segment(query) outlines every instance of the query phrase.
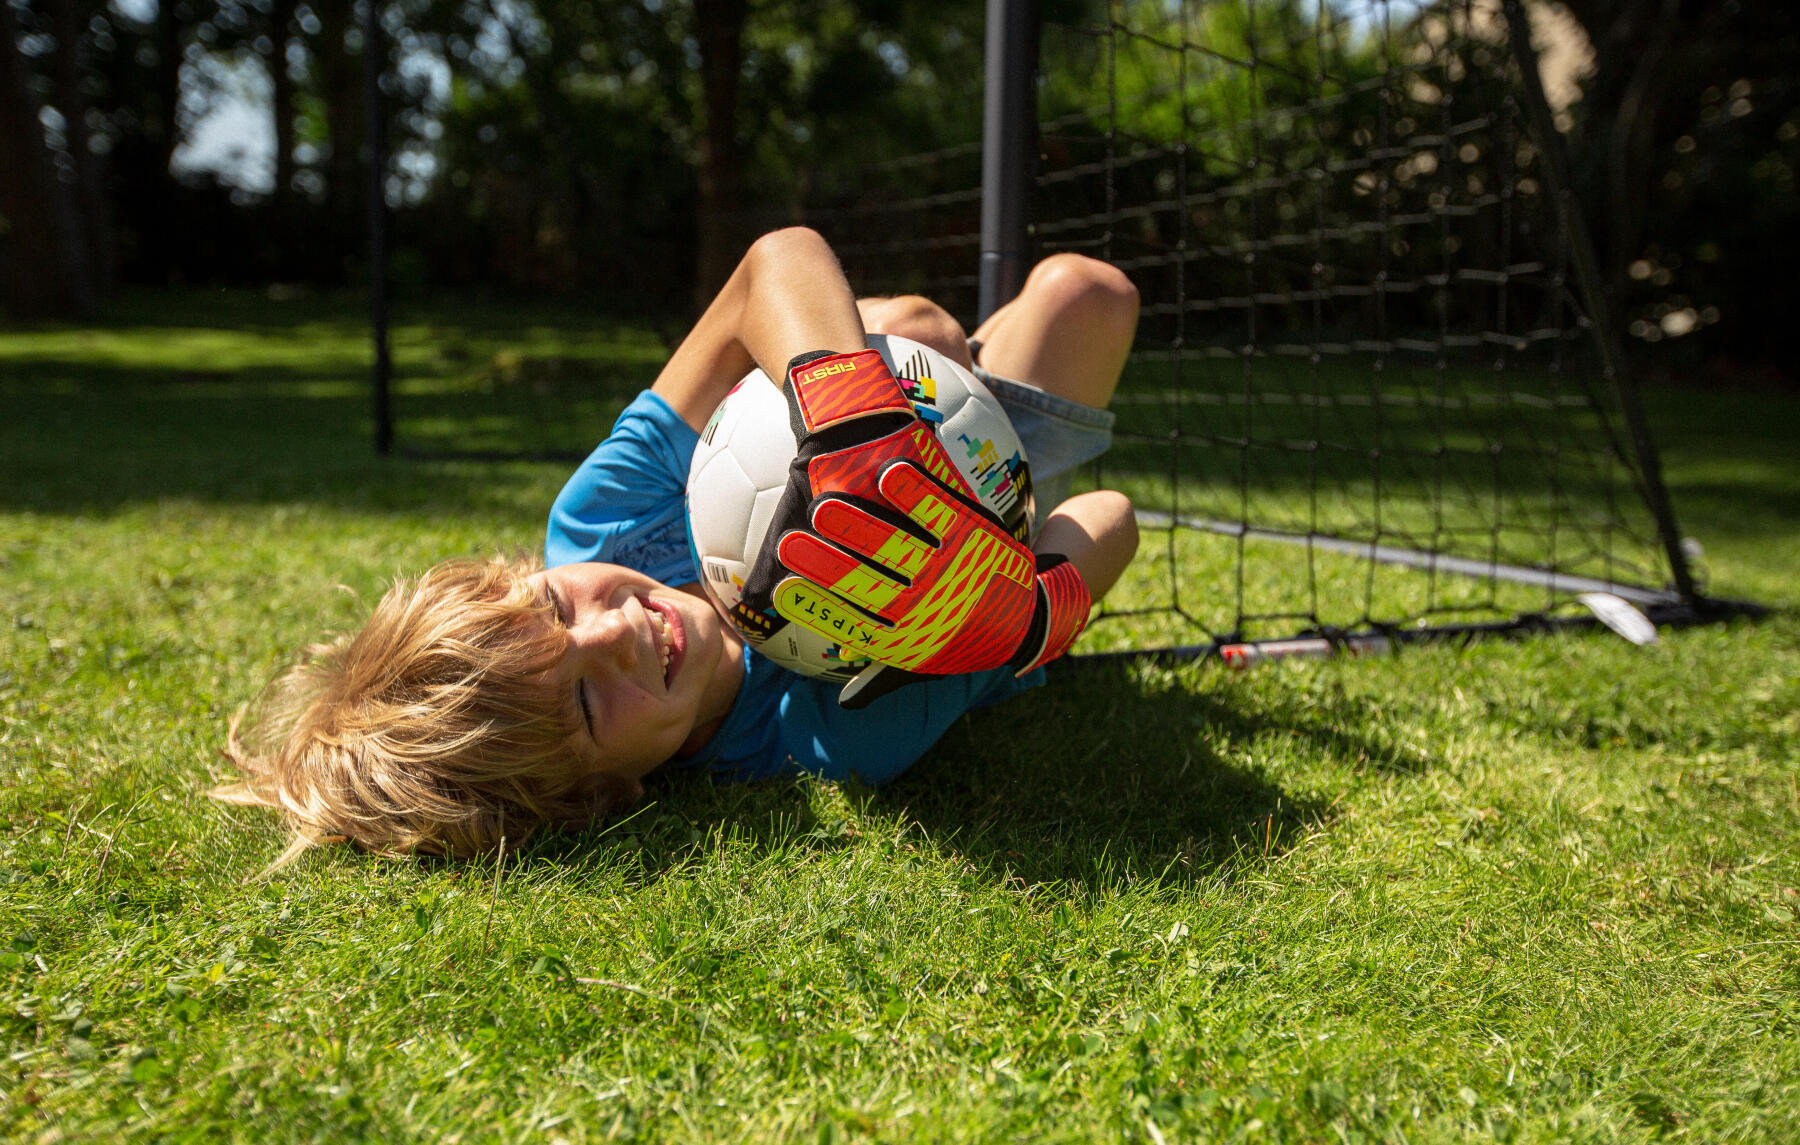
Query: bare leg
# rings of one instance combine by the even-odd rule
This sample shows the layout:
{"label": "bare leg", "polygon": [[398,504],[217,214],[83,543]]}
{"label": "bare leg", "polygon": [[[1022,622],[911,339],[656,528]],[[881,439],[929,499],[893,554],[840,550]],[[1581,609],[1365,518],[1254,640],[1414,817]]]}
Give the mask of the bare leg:
{"label": "bare leg", "polygon": [[857,305],[865,328],[870,334],[895,335],[908,338],[933,348],[966,368],[972,366],[965,333],[960,323],[939,305],[917,294],[890,297],[857,299]]}
{"label": "bare leg", "polygon": [[866,342],[854,298],[832,251],[822,237],[807,228],[796,227],[768,233],[754,242],[728,280],[661,371],[653,387],[689,425],[699,429],[726,394],[755,365],[782,384],[789,359],[810,350],[854,351],[866,347]]}
{"label": "bare leg", "polygon": [[1111,399],[1134,338],[1139,305],[1137,291],[1123,272],[1103,262],[1075,254],[1056,254],[1035,265],[1018,297],[990,316],[973,337],[982,344],[981,363],[994,374],[1018,380],[1085,405],[1104,409]]}
{"label": "bare leg", "polygon": [[1133,558],[1138,544],[1138,534],[1131,503],[1123,494],[1109,490],[1094,490],[1068,498],[1048,517],[1032,545],[1038,555],[1061,554],[1074,564],[1094,600],[1098,602],[1115,583]]}
{"label": "bare leg", "polygon": [[[977,335],[985,340],[982,363],[997,374],[1032,384],[1072,400],[1103,408],[1111,397],[1135,331],[1138,295],[1124,275],[1105,263],[1073,255],[1058,255],[1036,267],[1018,299],[992,316]],[[1075,565],[1094,598],[1098,601],[1116,581],[1136,551],[1138,535],[1129,500],[1117,492],[1101,490],[1070,497],[1049,514],[1033,545],[1037,553],[1061,553]],[[858,301],[865,328],[871,333],[900,335],[928,345],[966,366],[970,365],[965,335],[959,323],[938,305],[916,294]]]}

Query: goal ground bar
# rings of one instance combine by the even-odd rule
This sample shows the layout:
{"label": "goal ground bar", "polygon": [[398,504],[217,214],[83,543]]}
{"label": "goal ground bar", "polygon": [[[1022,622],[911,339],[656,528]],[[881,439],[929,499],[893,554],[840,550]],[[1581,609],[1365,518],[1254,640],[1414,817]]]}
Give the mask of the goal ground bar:
{"label": "goal ground bar", "polygon": [[1506,581],[1564,593],[1609,592],[1643,608],[1679,603],[1680,597],[1670,589],[1655,589],[1528,567],[1484,561],[1320,534],[1295,533],[1226,521],[1172,515],[1155,510],[1138,510],[1135,517],[1141,527],[1166,529],[1175,525],[1232,537],[1240,536],[1301,546],[1419,570],[1445,572],[1476,578]]}
{"label": "goal ground bar", "polygon": [[[1116,662],[1149,660],[1169,665],[1214,658],[1227,665],[1240,668],[1280,659],[1372,656],[1388,653],[1401,645],[1462,642],[1491,637],[1515,638],[1554,631],[1592,630],[1602,625],[1591,613],[1562,616],[1531,613],[1504,620],[1417,628],[1399,627],[1332,633],[1304,632],[1289,638],[1251,641],[1229,638],[1177,646],[1071,654],[1046,666],[1054,673]],[[1653,624],[1659,628],[1679,628],[1713,623],[1734,617],[1761,618],[1772,610],[1755,602],[1701,597],[1691,604],[1675,601],[1647,606],[1644,611]]]}

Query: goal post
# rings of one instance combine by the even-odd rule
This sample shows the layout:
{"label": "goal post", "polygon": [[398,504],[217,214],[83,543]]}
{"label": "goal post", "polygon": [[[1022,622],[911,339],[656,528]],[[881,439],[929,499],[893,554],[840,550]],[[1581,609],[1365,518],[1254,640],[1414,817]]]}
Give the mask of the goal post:
{"label": "goal post", "polygon": [[1643,494],[1655,518],[1676,592],[1684,604],[1693,605],[1699,598],[1661,471],[1660,460],[1621,344],[1619,324],[1605,292],[1595,250],[1582,213],[1573,197],[1563,140],[1556,127],[1544,88],[1528,19],[1520,0],[1504,0],[1504,15],[1513,56],[1519,63],[1520,87],[1534,134],[1545,154],[1544,172],[1558,213],[1565,221],[1582,296],[1594,324],[1595,338],[1605,373],[1611,381],[1630,434]]}
{"label": "goal post", "polygon": [[981,244],[976,324],[982,322],[1019,292],[1031,265],[1029,216],[1036,144],[1036,86],[1039,21],[1038,0],[987,0],[986,13],[981,203]]}

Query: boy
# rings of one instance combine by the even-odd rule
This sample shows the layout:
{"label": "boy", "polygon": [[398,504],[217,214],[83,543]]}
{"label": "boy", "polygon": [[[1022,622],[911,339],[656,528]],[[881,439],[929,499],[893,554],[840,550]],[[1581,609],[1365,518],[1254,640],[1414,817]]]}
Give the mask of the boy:
{"label": "boy", "polygon": [[837,706],[837,684],[795,676],[754,655],[696,584],[681,494],[698,433],[718,402],[756,364],[777,379],[788,361],[812,351],[862,349],[866,330],[912,337],[976,369],[1008,409],[1032,462],[1041,520],[1032,551],[1066,558],[1096,601],[1112,586],[1136,549],[1130,502],[1106,490],[1061,500],[1070,470],[1104,450],[1111,434],[1107,404],[1136,330],[1137,293],[1114,267],[1066,254],[1036,267],[1022,292],[967,340],[948,314],[919,297],[855,301],[827,244],[814,232],[796,227],[759,238],[659,375],[563,488],[550,513],[544,570],[517,561],[449,561],[388,592],[361,633],[313,648],[267,692],[246,736],[234,718],[225,750],[246,778],[215,793],[227,801],[280,808],[297,834],[276,867],[318,842],[344,836],[378,853],[478,854],[544,825],[578,825],[639,797],[642,777],[668,761],[747,779],[795,770],[880,784],[907,768],[959,715],[1041,683],[1041,668],[1016,679],[1009,667],[919,682],[851,712]]}

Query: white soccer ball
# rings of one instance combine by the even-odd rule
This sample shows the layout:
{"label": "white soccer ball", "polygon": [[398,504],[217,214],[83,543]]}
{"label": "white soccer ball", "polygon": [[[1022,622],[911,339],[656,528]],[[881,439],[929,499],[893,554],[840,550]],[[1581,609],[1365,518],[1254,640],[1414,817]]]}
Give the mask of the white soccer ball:
{"label": "white soccer ball", "polygon": [[[712,414],[693,457],[687,487],[690,530],[705,590],[756,649],[781,666],[811,677],[848,680],[867,662],[841,658],[840,646],[771,612],[757,612],[742,604],[744,582],[759,553],[797,450],[785,395],[761,370],[754,370],[739,383]],[[982,500],[1020,541],[1027,540],[1034,512],[1029,465],[1017,435],[997,399],[970,372],[928,346],[897,336],[871,335],[870,346],[882,354],[921,418],[933,425],[944,448]]]}

